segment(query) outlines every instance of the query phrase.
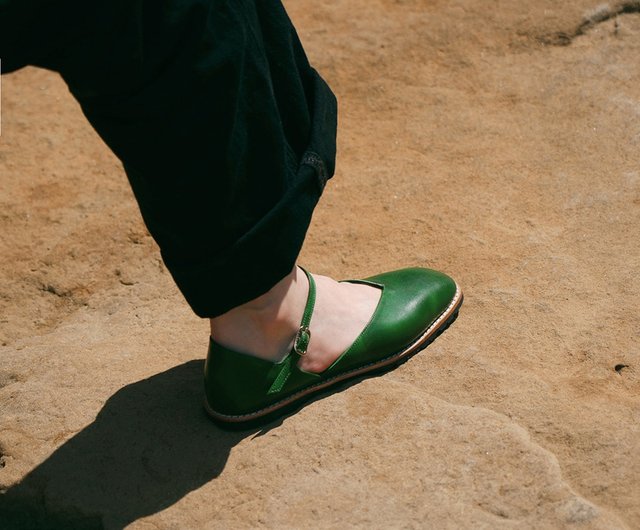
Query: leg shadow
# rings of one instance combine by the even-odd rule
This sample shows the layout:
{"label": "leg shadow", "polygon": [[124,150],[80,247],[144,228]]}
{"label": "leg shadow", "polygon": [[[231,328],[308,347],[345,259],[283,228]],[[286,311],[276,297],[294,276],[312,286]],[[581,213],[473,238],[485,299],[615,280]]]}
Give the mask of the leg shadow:
{"label": "leg shadow", "polygon": [[192,361],[122,388],[110,398],[93,422],[58,449],[19,483],[0,495],[0,527],[10,529],[85,529],[122,528],[139,518],[156,513],[174,504],[184,496],[218,476],[223,470],[232,447],[256,430],[240,432],[227,432],[219,429],[206,416],[201,405],[203,361]]}

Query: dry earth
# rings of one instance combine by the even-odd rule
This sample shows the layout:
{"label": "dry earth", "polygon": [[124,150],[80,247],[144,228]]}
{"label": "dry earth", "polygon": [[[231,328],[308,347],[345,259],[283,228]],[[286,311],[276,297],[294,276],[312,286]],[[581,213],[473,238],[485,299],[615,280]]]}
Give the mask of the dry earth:
{"label": "dry earth", "polygon": [[335,89],[341,104],[338,171],[318,208],[301,260],[313,271],[351,278],[411,264],[447,270],[463,287],[467,298],[457,322],[428,349],[392,373],[367,380],[313,403],[262,431],[224,433],[206,419],[199,404],[207,325],[193,317],[161,264],[157,250],[142,223],[121,167],[84,120],[59,77],[29,68],[3,78],[2,135],[0,139],[0,491],[0,527],[8,528],[8,510],[32,514],[35,528],[181,529],[220,528],[640,528],[640,167],[640,3],[599,5],[592,0],[520,2],[509,0],[287,0],[287,5],[313,62]]}

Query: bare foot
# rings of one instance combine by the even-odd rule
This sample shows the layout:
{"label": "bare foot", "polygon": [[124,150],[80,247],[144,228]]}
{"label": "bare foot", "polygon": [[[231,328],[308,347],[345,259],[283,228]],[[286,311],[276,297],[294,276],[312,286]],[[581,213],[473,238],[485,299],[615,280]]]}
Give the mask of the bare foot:
{"label": "bare foot", "polygon": [[[303,271],[296,266],[293,271],[264,295],[211,320],[211,335],[219,344],[234,350],[272,361],[279,361],[289,353],[293,345],[293,340],[300,324],[308,296],[308,281]],[[317,289],[315,308],[310,325],[311,337],[307,354],[300,358],[299,367],[304,370],[317,373],[324,371],[354,342],[369,321],[380,299],[381,291],[377,288],[363,284],[341,283],[325,276],[313,275]]]}

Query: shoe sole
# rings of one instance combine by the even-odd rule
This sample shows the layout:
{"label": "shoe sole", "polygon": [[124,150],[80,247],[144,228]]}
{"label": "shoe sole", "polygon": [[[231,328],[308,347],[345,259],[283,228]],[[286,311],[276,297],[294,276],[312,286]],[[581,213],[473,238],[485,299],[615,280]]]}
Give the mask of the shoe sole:
{"label": "shoe sole", "polygon": [[300,407],[313,398],[317,398],[330,388],[334,392],[341,383],[356,382],[360,376],[369,376],[388,371],[400,365],[429,345],[455,321],[463,301],[463,294],[456,283],[456,294],[445,311],[412,343],[401,351],[372,363],[347,371],[297,392],[269,406],[254,412],[241,415],[225,415],[215,411],[209,405],[205,396],[204,407],[207,413],[220,427],[230,430],[242,430],[260,426]]}

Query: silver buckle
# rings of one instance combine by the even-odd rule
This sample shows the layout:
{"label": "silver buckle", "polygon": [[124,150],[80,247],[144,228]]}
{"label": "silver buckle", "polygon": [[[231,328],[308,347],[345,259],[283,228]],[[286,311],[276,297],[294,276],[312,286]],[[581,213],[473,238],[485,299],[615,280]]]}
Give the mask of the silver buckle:
{"label": "silver buckle", "polygon": [[[306,355],[309,342],[310,342],[311,334],[309,328],[306,326],[301,326],[298,330],[294,339],[294,347],[293,345],[294,350],[298,355],[302,356]],[[304,349],[300,348],[298,343],[304,333],[307,335],[306,345]]]}

